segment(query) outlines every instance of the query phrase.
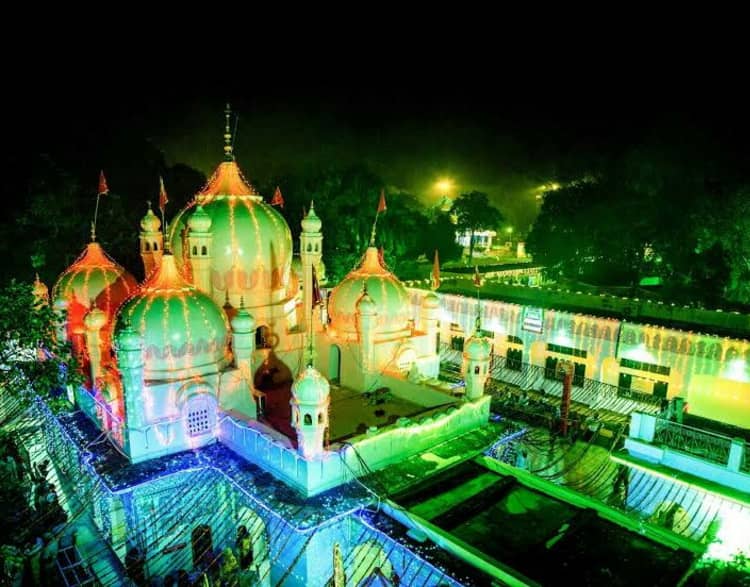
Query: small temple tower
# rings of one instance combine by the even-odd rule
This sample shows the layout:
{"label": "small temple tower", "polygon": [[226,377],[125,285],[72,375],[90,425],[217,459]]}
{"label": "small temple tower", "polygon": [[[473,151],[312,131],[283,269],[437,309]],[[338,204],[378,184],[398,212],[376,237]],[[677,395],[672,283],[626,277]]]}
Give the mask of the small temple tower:
{"label": "small temple tower", "polygon": [[161,229],[161,221],[153,212],[150,203],[147,213],[140,221],[141,231],[139,234],[140,246],[140,252],[144,267],[144,276],[148,277],[160,263],[163,255],[163,235]]}
{"label": "small temple tower", "polygon": [[86,344],[89,358],[91,382],[92,388],[96,387],[97,381],[103,375],[102,354],[103,341],[101,334],[102,329],[107,323],[108,319],[106,313],[92,304],[92,310],[87,313],[84,319],[84,323],[86,334]]}
{"label": "small temple tower", "polygon": [[329,416],[330,386],[328,382],[312,365],[308,365],[300,374],[292,385],[291,412],[292,424],[297,433],[298,451],[306,458],[313,458],[323,453],[326,431],[329,425]]}
{"label": "small temple tower", "polygon": [[322,244],[323,236],[321,231],[322,222],[315,212],[314,207],[314,202],[311,202],[309,211],[301,222],[302,230],[300,234],[300,252],[303,274],[303,305],[305,309],[304,326],[307,330],[312,318],[312,280],[313,268],[315,268],[318,279],[321,277],[320,266],[322,255]]}
{"label": "small temple tower", "polygon": [[193,283],[196,287],[208,295],[212,295],[211,272],[212,248],[211,218],[199,203],[188,219],[188,256],[192,271]]}
{"label": "small temple tower", "polygon": [[433,292],[429,292],[422,299],[420,310],[420,328],[427,334],[429,342],[428,344],[431,352],[438,353],[438,340],[439,330],[438,326],[439,318],[439,300],[437,295]]}

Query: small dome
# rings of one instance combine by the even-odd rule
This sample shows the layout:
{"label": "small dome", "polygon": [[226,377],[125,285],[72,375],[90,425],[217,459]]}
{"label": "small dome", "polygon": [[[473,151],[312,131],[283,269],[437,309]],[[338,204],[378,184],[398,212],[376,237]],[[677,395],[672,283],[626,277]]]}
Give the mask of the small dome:
{"label": "small dome", "polygon": [[124,303],[118,313],[116,331],[118,335],[130,324],[143,338],[144,364],[147,378],[168,379],[198,373],[202,374],[216,371],[225,364],[229,326],[223,310],[207,295],[186,282],[177,269],[174,257],[170,254],[165,254],[160,265],[140,288],[137,294]]}
{"label": "small dome", "polygon": [[474,335],[465,342],[464,349],[464,355],[471,360],[486,360],[490,358],[491,350],[491,341],[487,338]]}
{"label": "small dome", "polygon": [[431,291],[424,296],[422,300],[422,308],[427,309],[434,309],[439,307],[439,298],[435,293]]}
{"label": "small dome", "polygon": [[293,400],[298,403],[311,404],[318,404],[326,402],[328,398],[330,390],[330,384],[313,366],[307,366],[305,370],[298,376],[292,386]]}
{"label": "small dome", "polygon": [[129,325],[124,325],[119,331],[116,337],[116,349],[125,351],[140,350],[142,347],[142,339],[139,333]]}
{"label": "small dome", "polygon": [[321,231],[322,223],[321,219],[315,214],[314,205],[315,204],[311,203],[310,209],[306,216],[302,219],[301,224],[303,232],[310,233],[318,233]]}
{"label": "small dome", "polygon": [[161,225],[161,221],[154,213],[150,206],[145,216],[141,219],[140,224],[141,228],[143,232],[159,232]]}
{"label": "small dome", "polygon": [[362,296],[363,289],[366,289],[377,310],[378,317],[376,330],[379,334],[399,332],[408,329],[411,316],[411,307],[408,293],[402,283],[390,272],[383,267],[379,259],[378,250],[374,247],[369,247],[360,266],[349,273],[340,284],[333,289],[329,306],[329,312],[332,327],[338,332],[352,334],[357,332],[356,317],[358,310],[357,305]]}
{"label": "small dome", "polygon": [[107,314],[98,308],[94,307],[92,310],[87,313],[84,319],[84,324],[87,330],[100,330],[107,322]]}
{"label": "small dome", "polygon": [[238,333],[249,333],[254,332],[256,324],[253,317],[243,305],[242,305],[231,320],[231,327],[233,332]]}
{"label": "small dome", "polygon": [[366,292],[363,292],[356,305],[358,312],[362,315],[377,315],[377,310],[376,305],[371,296]]}
{"label": "small dome", "polygon": [[193,213],[189,217],[187,222],[190,232],[206,233],[210,231],[212,221],[210,216],[205,211],[201,205],[197,205]]}

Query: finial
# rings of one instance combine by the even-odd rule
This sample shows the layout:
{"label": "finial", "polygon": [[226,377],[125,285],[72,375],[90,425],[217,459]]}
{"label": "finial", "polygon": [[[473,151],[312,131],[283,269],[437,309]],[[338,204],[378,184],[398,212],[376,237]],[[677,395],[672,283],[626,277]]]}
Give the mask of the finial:
{"label": "finial", "polygon": [[148,210],[152,210],[152,204],[150,200],[147,200],[147,202]]}
{"label": "finial", "polygon": [[241,295],[240,300],[240,309],[244,309],[244,295]]}
{"label": "finial", "polygon": [[311,199],[310,209],[310,213],[314,213],[314,200]]}
{"label": "finial", "polygon": [[225,110],[225,128],[224,139],[225,143],[224,147],[225,159],[228,161],[233,161],[234,159],[232,143],[232,137],[230,125],[231,111],[231,106],[227,102]]}
{"label": "finial", "polygon": [[94,242],[96,241],[96,230],[95,223],[93,220],[91,223],[90,231],[91,241]]}

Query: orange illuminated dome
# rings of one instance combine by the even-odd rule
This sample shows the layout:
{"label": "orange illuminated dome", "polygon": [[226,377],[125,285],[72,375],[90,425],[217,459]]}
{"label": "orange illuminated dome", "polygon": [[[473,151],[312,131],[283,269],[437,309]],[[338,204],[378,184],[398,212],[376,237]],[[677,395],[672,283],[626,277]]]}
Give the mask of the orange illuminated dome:
{"label": "orange illuminated dome", "polygon": [[101,331],[102,341],[108,345],[112,328],[112,318],[122,302],[136,290],[137,282],[126,270],[109,257],[97,242],[90,242],[76,261],[60,275],[53,289],[53,301],[58,308],[65,308],[67,312],[66,329],[68,337],[73,343],[77,351],[82,352],[84,325],[84,317],[87,312],[95,307],[103,311],[107,317],[107,322]]}

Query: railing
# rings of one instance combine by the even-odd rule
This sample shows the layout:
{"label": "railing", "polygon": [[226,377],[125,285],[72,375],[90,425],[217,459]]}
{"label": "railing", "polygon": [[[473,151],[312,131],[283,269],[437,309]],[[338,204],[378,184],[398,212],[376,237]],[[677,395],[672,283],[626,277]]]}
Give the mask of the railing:
{"label": "railing", "polygon": [[672,422],[658,417],[656,421],[656,427],[654,437],[654,443],[663,445],[717,464],[726,465],[728,461],[732,442],[729,437]]}
{"label": "railing", "polygon": [[631,399],[643,403],[656,405],[660,405],[664,398],[650,394],[636,391],[629,388],[621,387],[617,387],[617,396],[622,398]]}
{"label": "railing", "polygon": [[746,443],[744,449],[744,458],[742,464],[741,462],[740,470],[745,473],[750,474],[750,443]]}

